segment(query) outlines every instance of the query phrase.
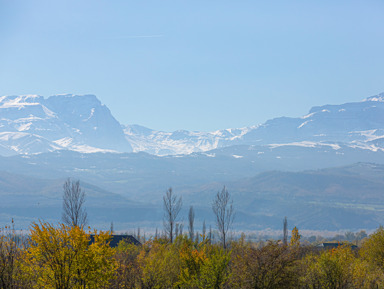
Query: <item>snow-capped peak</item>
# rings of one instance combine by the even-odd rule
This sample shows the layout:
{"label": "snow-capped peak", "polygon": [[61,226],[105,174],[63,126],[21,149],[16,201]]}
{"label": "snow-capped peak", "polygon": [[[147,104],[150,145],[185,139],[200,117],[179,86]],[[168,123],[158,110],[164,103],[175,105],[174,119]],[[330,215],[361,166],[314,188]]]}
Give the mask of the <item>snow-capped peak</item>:
{"label": "snow-capped peak", "polygon": [[[99,100],[93,95],[78,95],[66,94],[64,95],[55,95],[46,99],[38,95],[4,96],[0,97],[0,133],[4,133],[13,135],[23,133],[23,139],[24,143],[20,144],[19,138],[10,138],[0,142],[0,146],[6,147],[10,154],[17,151],[12,147],[18,147],[17,153],[27,153],[44,152],[59,149],[63,149],[87,151],[93,152],[100,151],[114,151],[128,152],[132,151],[131,147],[125,138],[125,134],[120,125],[112,115],[107,107],[103,106]],[[43,142],[47,145],[44,146],[32,145]]]}
{"label": "snow-capped peak", "polygon": [[380,93],[380,94],[373,96],[367,98],[362,101],[369,101],[380,102],[384,102],[384,93]]}
{"label": "snow-capped peak", "polygon": [[[108,108],[102,104],[95,95],[75,95],[71,94],[55,95],[46,99],[38,95],[6,96],[0,97],[0,134],[4,133],[7,137],[0,140],[0,153],[2,147],[15,154],[17,146],[17,153],[26,153],[49,151],[59,149],[94,152],[98,151],[133,152],[142,151],[160,156],[169,155],[190,154],[196,152],[204,152],[225,147],[237,145],[245,145],[294,144],[306,142],[317,143],[340,143],[369,148],[384,147],[384,104],[384,93],[367,98],[364,102],[357,102],[338,105],[328,105],[313,107],[307,115],[298,118],[282,117],[270,120],[261,125],[231,129],[231,128],[209,132],[204,132],[180,130],[172,132],[159,131],[136,125],[122,126],[112,115]],[[367,136],[366,131],[374,131],[374,138]],[[40,149],[42,142],[46,145]]]}
{"label": "snow-capped peak", "polygon": [[19,96],[1,96],[0,99],[0,107],[4,108],[11,107],[20,107],[38,105],[40,104],[43,97],[42,97],[38,95],[23,95]]}

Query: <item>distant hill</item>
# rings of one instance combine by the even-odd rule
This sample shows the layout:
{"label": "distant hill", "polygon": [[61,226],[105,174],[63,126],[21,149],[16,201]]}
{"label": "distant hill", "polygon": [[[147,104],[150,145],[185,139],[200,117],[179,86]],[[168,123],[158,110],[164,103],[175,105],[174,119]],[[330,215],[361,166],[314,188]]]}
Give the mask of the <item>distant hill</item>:
{"label": "distant hill", "polygon": [[[359,163],[352,165],[335,168],[295,172],[272,171],[259,173],[256,176],[229,181],[207,182],[198,184],[192,181],[178,184],[173,189],[183,196],[184,208],[180,216],[186,220],[187,209],[193,204],[196,211],[196,221],[199,225],[205,219],[207,223],[214,226],[214,220],[210,205],[216,192],[226,185],[234,199],[236,211],[235,229],[242,230],[280,229],[282,220],[286,215],[291,223],[302,229],[317,230],[342,230],[373,229],[384,223],[384,166],[371,163]],[[155,181],[149,177],[138,180],[123,182],[119,185],[111,183],[108,191],[86,182],[81,183],[87,194],[86,207],[89,212],[92,225],[105,228],[113,221],[116,229],[144,227],[162,227],[162,196],[168,186],[156,184],[159,176],[155,176]],[[13,217],[25,228],[32,220],[45,219],[52,221],[59,220],[61,216],[62,192],[62,185],[65,179],[55,179],[51,180],[0,172],[0,221],[7,222]],[[120,187],[120,194],[112,193],[114,187]],[[104,188],[108,188],[107,178],[104,182]],[[126,194],[121,188],[126,187]]]}
{"label": "distant hill", "polygon": [[[279,226],[286,215],[292,223],[303,229],[322,230],[332,230],[369,228],[373,229],[384,223],[384,166],[371,163],[359,163],[343,167],[297,172],[270,171],[261,173],[253,177],[226,183],[227,187],[232,194],[237,208],[241,211],[249,215],[242,220],[246,224],[247,218],[254,221],[247,224],[250,227],[261,229],[266,227],[265,218],[271,219],[267,224],[275,228]],[[196,188],[184,190],[185,196],[190,196],[190,200],[208,201],[204,196],[220,188],[217,182]]]}
{"label": "distant hill", "polygon": [[[17,228],[27,229],[32,221],[44,220],[55,223],[60,221],[62,212],[62,205],[63,185],[66,179],[42,179],[0,171],[0,226],[9,223],[14,218]],[[89,215],[90,225],[101,226],[105,229],[109,226],[111,221],[129,223],[135,223],[143,220],[145,212],[158,210],[150,205],[133,201],[114,193],[105,190],[85,182],[80,182],[81,187],[86,193],[86,198],[85,207]]]}

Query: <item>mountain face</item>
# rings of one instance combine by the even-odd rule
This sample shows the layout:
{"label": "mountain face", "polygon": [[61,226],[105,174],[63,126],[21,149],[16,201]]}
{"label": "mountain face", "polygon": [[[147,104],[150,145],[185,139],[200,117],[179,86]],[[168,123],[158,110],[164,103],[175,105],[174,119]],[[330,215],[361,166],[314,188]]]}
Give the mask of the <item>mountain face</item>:
{"label": "mountain face", "polygon": [[156,131],[139,125],[121,125],[112,115],[108,108],[104,105],[93,95],[58,95],[52,96],[47,99],[37,95],[15,96],[6,96],[0,97],[0,155],[11,155],[27,153],[38,153],[64,149],[82,152],[145,152],[159,156],[170,155],[182,155],[212,150],[237,145],[263,145],[272,148],[279,146],[311,147],[328,145],[337,150],[342,144],[352,148],[360,148],[375,151],[384,149],[384,93],[366,99],[360,102],[337,105],[328,105],[312,108],[306,116],[295,118],[281,117],[270,120],[260,125],[236,129],[219,130],[214,132],[193,132],[182,130],[171,132]]}
{"label": "mountain face", "polygon": [[134,151],[142,151],[158,155],[181,154],[209,151],[213,149],[236,145],[268,145],[274,147],[278,145],[303,146],[330,145],[337,150],[339,142],[352,147],[356,147],[376,151],[384,148],[384,93],[368,98],[361,102],[349,103],[338,105],[328,105],[312,108],[307,115],[297,118],[282,117],[269,120],[265,123],[260,125],[238,129],[228,129],[205,133],[199,132],[177,131],[171,133],[151,130],[137,125],[124,126],[127,140],[131,143]]}
{"label": "mountain face", "polygon": [[305,141],[322,142],[340,142],[369,149],[376,149],[372,143],[373,140],[384,138],[384,93],[380,95],[368,98],[361,102],[352,103],[348,103],[340,105],[328,105],[312,108],[308,114],[300,118],[277,118],[269,121],[246,134],[243,139],[246,142],[268,143],[297,142]]}
{"label": "mountain face", "polygon": [[5,155],[48,152],[62,149],[66,149],[83,152],[114,151],[131,152],[131,147],[125,139],[124,133],[120,125],[114,118],[107,107],[101,104],[99,100],[93,95],[60,95],[52,96],[47,99],[36,95],[28,95],[24,96],[4,96],[0,98],[0,154]]}
{"label": "mountain face", "polygon": [[212,150],[219,147],[230,146],[236,144],[237,140],[247,133],[252,128],[233,129],[229,129],[212,132],[192,132],[184,130],[180,130],[172,132],[155,131],[138,125],[128,125],[123,127],[127,140],[132,146],[135,153],[141,151],[160,156],[168,155],[189,154],[196,152],[203,152]]}

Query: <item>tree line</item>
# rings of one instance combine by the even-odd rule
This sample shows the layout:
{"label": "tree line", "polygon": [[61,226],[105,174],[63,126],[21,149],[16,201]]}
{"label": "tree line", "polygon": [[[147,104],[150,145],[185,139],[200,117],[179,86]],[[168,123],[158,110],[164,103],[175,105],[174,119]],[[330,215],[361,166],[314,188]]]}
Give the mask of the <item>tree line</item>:
{"label": "tree line", "polygon": [[[244,236],[238,240],[230,240],[225,248],[219,243],[212,243],[203,234],[199,242],[190,238],[188,234],[179,235],[172,242],[167,238],[152,238],[141,245],[135,245],[122,240],[116,248],[109,247],[110,232],[87,231],[77,226],[69,226],[62,224],[57,226],[42,222],[32,225],[28,241],[15,232],[12,226],[3,228],[0,237],[0,288],[53,288],[58,289],[81,288],[223,288],[310,288],[314,289],[327,288],[384,288],[384,230],[381,226],[375,233],[365,239],[359,249],[352,249],[350,245],[344,244],[330,250],[321,249],[300,243],[300,235],[297,229],[293,230],[289,243],[272,240],[262,244],[246,241]],[[92,233],[94,241],[90,242]]]}
{"label": "tree line", "polygon": [[325,288],[333,289],[352,288],[384,288],[384,228],[380,227],[371,235],[366,237],[355,250],[348,242],[327,251],[303,242],[298,229],[294,228],[288,242],[287,220],[284,220],[284,232],[282,240],[272,240],[265,242],[255,242],[247,241],[244,234],[237,241],[227,237],[234,218],[234,210],[231,196],[225,187],[217,193],[211,206],[216,218],[216,225],[220,238],[219,242],[212,242],[211,236],[204,231],[197,239],[194,230],[194,209],[190,207],[188,218],[188,230],[184,234],[178,222],[178,217],[183,201],[170,188],[163,197],[164,215],[164,234],[155,236],[140,245],[135,245],[122,240],[115,249],[110,247],[112,231],[96,231],[87,227],[87,215],[84,207],[85,193],[78,183],[68,180],[64,185],[62,223],[55,225],[42,221],[32,224],[28,236],[21,235],[14,229],[14,222],[0,230],[0,288],[8,289],[25,288],[52,288],[56,289],[85,288],[214,288],[263,288],[267,289],[288,288],[316,289]]}

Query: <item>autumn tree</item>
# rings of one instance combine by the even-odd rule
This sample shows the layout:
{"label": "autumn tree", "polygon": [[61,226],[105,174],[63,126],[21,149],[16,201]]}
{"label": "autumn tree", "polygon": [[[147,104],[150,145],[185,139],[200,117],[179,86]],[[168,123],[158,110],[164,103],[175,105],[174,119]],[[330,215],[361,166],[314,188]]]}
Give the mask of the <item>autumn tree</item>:
{"label": "autumn tree", "polygon": [[259,248],[255,248],[247,244],[246,245],[242,240],[243,244],[235,244],[233,249],[232,272],[231,283],[233,288],[240,288],[249,289],[253,288],[274,289],[282,288],[286,289],[291,288],[299,288],[297,285],[298,276],[295,269],[296,261],[295,255],[286,246],[282,246],[276,241],[269,241],[266,245]]}
{"label": "autumn tree", "polygon": [[208,240],[205,238],[197,245],[190,240],[184,240],[180,253],[181,267],[179,278],[177,285],[183,288],[212,288],[216,289],[223,288],[230,276],[229,268],[229,264],[231,257],[231,251],[224,250],[221,246],[213,245],[209,244]]}
{"label": "autumn tree", "polygon": [[137,261],[140,267],[142,288],[173,288],[176,283],[177,283],[180,270],[180,266],[179,249],[176,243],[179,238],[184,238],[181,236],[173,243],[169,243],[169,240],[160,239],[149,241],[144,245],[138,256]]}
{"label": "autumn tree", "polygon": [[115,269],[115,261],[112,257],[114,252],[109,246],[110,232],[101,232],[98,234],[94,234],[92,244],[90,241],[90,234],[85,232],[83,229],[77,226],[67,226],[61,223],[57,229],[52,224],[40,222],[32,224],[29,247],[23,254],[22,263],[23,275],[25,279],[33,280],[38,288],[52,288],[59,289],[82,288],[103,288],[113,276]]}
{"label": "autumn tree", "polygon": [[217,193],[215,198],[212,204],[212,209],[216,218],[216,224],[224,250],[227,246],[227,235],[229,231],[234,220],[234,214],[233,201],[228,191],[224,185],[222,190]]}
{"label": "autumn tree", "polygon": [[138,262],[138,257],[141,251],[144,250],[142,246],[138,246],[123,240],[119,242],[115,255],[115,258],[117,262],[118,266],[116,271],[115,276],[111,281],[110,289],[121,288],[128,289],[141,288],[142,282],[142,272]]}
{"label": "autumn tree", "polygon": [[173,242],[177,220],[180,211],[182,206],[182,198],[175,195],[171,187],[166,191],[166,193],[163,197],[164,215],[163,221],[164,229],[171,243]]}
{"label": "autumn tree", "polygon": [[63,185],[63,207],[62,220],[65,225],[70,226],[76,226],[83,227],[87,225],[88,221],[87,217],[87,213],[84,207],[85,198],[85,194],[84,190],[80,186],[79,180],[73,182],[69,177]]}
{"label": "autumn tree", "polygon": [[300,241],[301,235],[300,236],[299,231],[296,226],[295,226],[292,231],[290,243],[291,246],[298,246],[300,245]]}
{"label": "autumn tree", "polygon": [[303,271],[305,272],[301,280],[302,285],[306,288],[372,288],[377,288],[377,275],[375,271],[370,269],[364,261],[356,257],[350,246],[344,246],[346,245],[328,250],[324,250],[319,253],[321,254],[309,254],[303,259],[302,263]]}
{"label": "autumn tree", "polygon": [[370,272],[376,272],[375,277],[375,282],[381,286],[376,288],[384,288],[384,229],[381,225],[372,235],[365,239],[359,252],[360,255],[364,261],[366,261]]}
{"label": "autumn tree", "polygon": [[380,268],[384,271],[384,229],[381,225],[372,235],[370,235],[368,239],[364,242],[360,251],[361,256],[368,261],[371,265],[376,266]]}

